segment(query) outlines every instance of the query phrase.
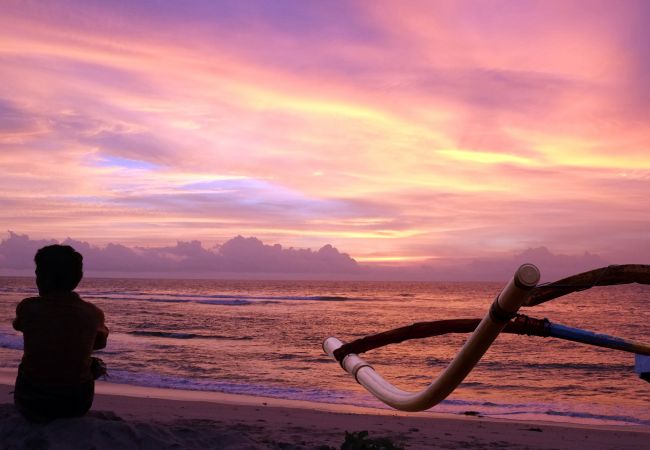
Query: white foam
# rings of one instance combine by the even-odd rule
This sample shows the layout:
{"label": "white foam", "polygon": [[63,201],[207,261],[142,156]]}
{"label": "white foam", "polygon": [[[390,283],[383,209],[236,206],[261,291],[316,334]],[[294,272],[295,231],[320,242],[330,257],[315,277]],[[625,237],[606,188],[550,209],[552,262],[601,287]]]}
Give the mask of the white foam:
{"label": "white foam", "polygon": [[4,348],[23,351],[23,340],[22,335],[16,332],[10,331],[0,330],[0,348]]}

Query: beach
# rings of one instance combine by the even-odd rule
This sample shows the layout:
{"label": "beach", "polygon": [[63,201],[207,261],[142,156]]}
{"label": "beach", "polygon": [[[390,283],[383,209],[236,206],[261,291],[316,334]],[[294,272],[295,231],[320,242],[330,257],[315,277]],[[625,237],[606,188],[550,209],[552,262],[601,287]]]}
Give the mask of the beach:
{"label": "beach", "polygon": [[513,449],[637,449],[650,448],[650,429],[632,426],[598,426],[550,423],[539,421],[512,421],[460,415],[409,413],[240,395],[139,387],[98,382],[95,403],[86,417],[74,419],[60,419],[45,425],[29,424],[12,406],[10,378],[4,376],[0,388],[0,441],[3,449],[172,449],[297,449],[340,448],[347,432],[368,431],[370,439],[387,437],[394,443],[405,448],[474,449],[508,448]]}
{"label": "beach", "polygon": [[[647,405],[648,385],[632,373],[633,358],[628,354],[527,337],[502,336],[459,388],[433,410],[413,414],[391,410],[372,397],[321,350],[321,339],[329,334],[349,338],[414,322],[421,318],[481,317],[497,284],[277,282],[122,280],[86,280],[80,294],[105,310],[111,330],[107,348],[97,353],[108,363],[109,379],[97,382],[95,402],[89,414],[81,419],[58,420],[44,426],[27,423],[13,408],[11,392],[22,350],[22,335],[9,328],[17,302],[32,294],[29,279],[5,279],[0,305],[0,449],[207,449],[340,449],[347,434],[368,431],[368,439],[387,438],[399,448],[484,449],[639,449],[650,448],[650,411]],[[646,321],[630,323],[620,313],[620,305],[629,305],[645,315],[646,288],[624,289],[594,292],[573,295],[572,302],[554,303],[538,308],[542,315],[587,328],[618,330],[622,336],[648,335]],[[462,335],[404,343],[364,354],[375,367],[397,385],[411,391],[422,389],[446,366],[464,340]],[[584,305],[588,314],[570,305]]]}
{"label": "beach", "polygon": [[[498,283],[400,283],[260,281],[84,279],[78,293],[104,310],[111,331],[106,348],[95,354],[108,364],[109,382],[124,385],[235,394],[390,410],[358,384],[322,351],[322,339],[333,335],[344,341],[424,320],[482,317],[502,286]],[[634,355],[548,338],[501,335],[464,382],[434,411],[457,415],[472,411],[493,419],[538,420],[585,425],[640,425],[650,429],[650,409],[647,402],[649,385],[634,373]],[[647,311],[648,287],[626,286],[574,294],[526,311],[533,317],[546,317],[564,324],[630,338],[650,336],[650,317]],[[451,334],[428,339],[417,339],[368,352],[362,357],[399,388],[414,392],[425,388],[451,361],[467,337],[463,334]],[[4,278],[0,286],[0,370],[16,370],[22,356],[23,336],[10,327],[17,303],[35,293],[32,278]]]}

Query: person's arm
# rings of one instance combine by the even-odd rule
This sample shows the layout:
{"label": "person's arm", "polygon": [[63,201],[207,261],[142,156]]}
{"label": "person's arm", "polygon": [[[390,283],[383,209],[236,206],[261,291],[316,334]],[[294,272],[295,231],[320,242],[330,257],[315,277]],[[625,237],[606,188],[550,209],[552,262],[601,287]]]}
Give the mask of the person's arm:
{"label": "person's arm", "polygon": [[100,309],[99,312],[100,319],[93,347],[94,350],[102,349],[106,347],[109,331],[105,324],[105,318],[103,313]]}
{"label": "person's arm", "polygon": [[23,302],[21,302],[17,305],[16,310],[16,316],[13,320],[12,324],[14,329],[17,331],[23,331],[22,323],[23,319],[22,320],[23,310]]}

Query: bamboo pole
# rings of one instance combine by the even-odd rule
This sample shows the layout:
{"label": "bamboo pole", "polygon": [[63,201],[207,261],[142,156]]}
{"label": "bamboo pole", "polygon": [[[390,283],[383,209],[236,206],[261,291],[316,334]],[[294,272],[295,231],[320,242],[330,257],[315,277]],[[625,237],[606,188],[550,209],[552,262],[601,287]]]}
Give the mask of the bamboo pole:
{"label": "bamboo pole", "polygon": [[[388,405],[400,410],[409,411],[420,411],[428,409],[446,398],[465,378],[485,353],[505,326],[521,307],[531,289],[535,287],[540,277],[539,271],[533,264],[523,264],[516,272],[511,280],[493,302],[490,309],[468,340],[442,374],[422,391],[414,393],[397,388],[387,381],[368,364],[356,354],[348,354],[341,362],[341,366],[371,393]],[[344,344],[334,336],[323,341],[323,350],[333,358],[334,352]]]}

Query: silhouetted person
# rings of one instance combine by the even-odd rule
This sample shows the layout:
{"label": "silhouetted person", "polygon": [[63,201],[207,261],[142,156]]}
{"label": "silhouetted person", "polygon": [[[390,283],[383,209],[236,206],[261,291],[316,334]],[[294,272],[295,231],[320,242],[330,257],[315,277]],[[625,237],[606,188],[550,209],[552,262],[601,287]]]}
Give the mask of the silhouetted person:
{"label": "silhouetted person", "polygon": [[104,314],[98,307],[81,299],[74,290],[83,277],[82,256],[70,246],[52,245],[41,248],[35,255],[36,271],[36,282],[40,296],[23,299],[17,306],[13,327],[24,334],[24,353],[18,372],[14,394],[14,402],[19,411],[30,420],[44,422],[60,417],[83,416],[91,407],[94,395],[94,380],[98,375],[96,368],[97,361],[91,357],[92,350],[106,347],[108,331],[104,323]]}

